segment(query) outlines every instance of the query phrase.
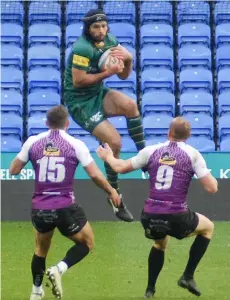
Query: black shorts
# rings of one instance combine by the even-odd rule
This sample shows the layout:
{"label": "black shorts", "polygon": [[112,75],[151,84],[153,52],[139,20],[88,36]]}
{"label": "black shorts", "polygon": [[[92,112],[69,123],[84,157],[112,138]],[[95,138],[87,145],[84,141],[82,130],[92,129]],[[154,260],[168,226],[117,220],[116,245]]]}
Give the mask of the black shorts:
{"label": "black shorts", "polygon": [[87,219],[83,210],[79,205],[75,204],[65,208],[53,210],[47,210],[33,209],[32,212],[31,217],[33,225],[38,232],[42,233],[46,233],[53,230],[57,227],[61,234],[68,237],[80,232],[87,222]]}
{"label": "black shorts", "polygon": [[193,232],[194,232],[198,225],[199,219],[196,213],[189,210],[188,211],[174,214],[148,214],[143,211],[141,217],[141,222],[145,230],[145,237],[155,240],[162,239],[168,235],[174,237],[178,239],[182,239],[186,237]]}

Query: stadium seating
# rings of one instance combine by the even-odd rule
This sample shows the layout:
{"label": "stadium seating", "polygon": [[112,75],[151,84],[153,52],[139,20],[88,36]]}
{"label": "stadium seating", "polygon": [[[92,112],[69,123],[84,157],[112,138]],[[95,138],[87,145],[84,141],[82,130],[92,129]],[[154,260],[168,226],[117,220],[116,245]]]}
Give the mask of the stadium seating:
{"label": "stadium seating", "polygon": [[221,93],[218,98],[218,113],[220,117],[222,115],[228,113],[229,119],[230,117],[230,92],[223,92],[225,93]]}
{"label": "stadium seating", "polygon": [[141,47],[143,47],[147,45],[160,44],[161,44],[172,47],[174,42],[173,33],[173,29],[171,25],[163,24],[149,24],[141,26],[140,31],[140,41]]}
{"label": "stadium seating", "polygon": [[133,69],[136,70],[136,63],[137,65],[136,60],[137,60],[136,56],[136,52],[135,48],[131,47],[133,46],[126,45],[125,48],[132,54],[133,58]]}
{"label": "stadium seating", "polygon": [[218,133],[220,142],[225,139],[228,138],[230,138],[230,120],[229,115],[224,115],[219,118],[219,122]]}
{"label": "stadium seating", "polygon": [[1,22],[4,23],[13,23],[21,25],[23,25],[24,21],[24,11],[22,3],[14,1],[1,1]]}
{"label": "stadium seating", "polygon": [[61,79],[60,72],[51,68],[41,68],[29,71],[28,76],[28,85],[29,93],[37,91],[46,90],[53,91],[59,93],[60,93],[61,89]]}
{"label": "stadium seating", "polygon": [[121,141],[122,145],[121,146],[121,151],[124,152],[136,152],[137,150],[136,146],[132,139],[128,136],[122,136]]}
{"label": "stadium seating", "polygon": [[29,28],[28,37],[28,41],[29,47],[37,45],[45,44],[52,45],[59,47],[60,47],[61,39],[61,30],[59,26],[58,25],[50,24],[34,24],[36,25],[31,25]]}
{"label": "stadium seating", "polygon": [[131,98],[134,102],[137,102],[137,95],[134,93],[132,93],[128,91],[123,90],[125,91],[122,91],[123,93],[124,94]]}
{"label": "stadium seating", "polygon": [[49,23],[59,25],[61,24],[61,10],[60,5],[61,4],[50,1],[42,2],[43,1],[39,1],[35,2],[31,2],[29,6],[29,25],[31,25],[40,23],[44,23],[44,19],[47,25],[48,22]]}
{"label": "stadium seating", "polygon": [[75,135],[75,138],[80,140],[85,143],[89,150],[89,151],[94,152],[96,151],[99,146],[99,142],[93,137],[88,135],[84,136],[79,136]]}
{"label": "stadium seating", "polygon": [[161,67],[173,70],[173,63],[174,61],[173,50],[166,46],[159,45],[155,46],[147,46],[142,49],[141,50],[141,69],[144,70],[148,68],[155,67]]}
{"label": "stadium seating", "polygon": [[19,152],[21,149],[22,143],[20,139],[14,136],[8,135],[1,135],[1,152]]}
{"label": "stadium seating", "polygon": [[171,71],[166,69],[156,68],[152,68],[146,70],[142,72],[142,76],[141,81],[142,92],[146,92],[152,90],[160,89],[168,91],[173,93],[174,91],[174,73]]}
{"label": "stadium seating", "polygon": [[80,37],[82,33],[83,25],[82,23],[73,23],[75,24],[68,25],[66,28],[66,47],[71,47],[72,45],[76,40],[76,39]]}
{"label": "stadium seating", "polygon": [[154,114],[163,113],[167,114],[170,116],[174,116],[175,114],[175,96],[172,94],[168,92],[163,92],[159,91],[161,92],[148,92],[142,95],[142,116],[146,116]]}
{"label": "stadium seating", "polygon": [[146,136],[146,146],[149,146],[157,144],[166,142],[167,140],[167,135],[163,135],[165,136],[158,136],[154,137],[150,136]]}
{"label": "stadium seating", "polygon": [[223,68],[227,67],[230,68],[230,45],[226,45],[219,47],[216,52],[216,63],[217,71],[218,71]]}
{"label": "stadium seating", "polygon": [[21,138],[22,137],[23,129],[23,119],[19,116],[14,113],[1,113],[1,134],[8,135],[13,135],[19,137],[17,138]]}
{"label": "stadium seating", "polygon": [[132,71],[130,75],[126,80],[122,80],[120,79],[115,75],[112,76],[104,80],[104,82],[107,86],[111,88],[120,90],[130,92],[135,94],[136,92],[136,75],[135,71]]}
{"label": "stadium seating", "polygon": [[108,2],[104,4],[103,9],[106,14],[108,18],[109,22],[126,22],[130,24],[135,24],[136,18],[136,11],[135,4],[131,2],[127,1],[114,1],[112,2]]}
{"label": "stadium seating", "polygon": [[219,93],[221,93],[225,91],[229,91],[230,89],[230,78],[229,76],[230,68],[226,68],[228,69],[223,69],[219,71],[217,76],[218,80],[218,89]]}
{"label": "stadium seating", "polygon": [[2,90],[1,93],[1,111],[4,112],[13,112],[21,116],[23,111],[23,102],[22,95],[18,92],[14,91],[10,91]]}
{"label": "stadium seating", "polygon": [[27,130],[27,135],[29,136],[34,135],[47,131],[46,119],[46,115],[43,113],[39,114],[37,114],[29,117],[28,119]]}
{"label": "stadium seating", "polygon": [[21,92],[23,91],[24,82],[23,78],[23,74],[22,71],[12,67],[2,67],[1,70],[1,87],[2,89],[11,90],[15,90]]}
{"label": "stadium seating", "polygon": [[215,34],[216,34],[215,38],[216,46],[217,48],[222,45],[229,45],[230,43],[230,23],[226,23],[228,24],[221,24],[217,26],[216,27]]}
{"label": "stadium seating", "polygon": [[207,24],[209,24],[210,14],[210,8],[208,3],[204,1],[183,1],[178,4],[177,9],[177,16],[178,24],[180,25],[186,23],[197,22]]}
{"label": "stadium seating", "polygon": [[210,28],[208,25],[199,23],[191,23],[187,24],[179,25],[178,30],[178,43],[179,47],[181,47],[187,45],[191,45],[191,43],[196,44],[204,45],[205,46],[210,47],[211,35]]}
{"label": "stadium seating", "polygon": [[189,145],[197,149],[198,151],[203,152],[214,152],[215,150],[215,145],[214,141],[204,137],[191,137],[185,142]]}
{"label": "stadium seating", "polygon": [[213,89],[213,83],[212,72],[208,70],[205,70],[201,68],[198,68],[194,69],[190,69],[181,71],[179,80],[180,88],[181,93],[189,91],[196,89],[203,90],[211,93]]}
{"label": "stadium seating", "polygon": [[48,67],[60,70],[60,49],[54,46],[45,45],[43,46],[39,45],[41,46],[34,46],[29,48],[28,51],[28,69],[31,70],[37,68],[44,67]]}
{"label": "stadium seating", "polygon": [[143,120],[144,133],[145,133],[147,139],[152,138],[161,137],[159,136],[164,136],[166,137],[167,135],[170,123],[171,122],[173,118],[169,116],[165,115],[152,115],[143,118]]}
{"label": "stadium seating", "polygon": [[204,136],[210,139],[213,139],[214,129],[213,118],[209,116],[201,114],[186,114],[188,115],[184,116],[186,120],[190,122],[191,128],[191,135],[194,136]]}
{"label": "stadium seating", "polygon": [[116,128],[121,135],[127,135],[129,134],[128,131],[127,127],[126,118],[122,116],[120,117],[114,117],[108,118],[109,122]]}
{"label": "stadium seating", "polygon": [[18,46],[14,45],[3,45],[5,44],[1,45],[1,66],[5,67],[9,66],[17,68],[21,70],[23,65],[23,53],[22,49]]}
{"label": "stadium seating", "polygon": [[204,46],[199,45],[195,45],[193,46],[186,46],[179,49],[178,53],[178,57],[179,69],[182,70],[188,68],[195,67],[197,68],[202,67],[211,70],[211,65],[212,61],[211,54],[211,50],[208,48]]}
{"label": "stadium seating", "polygon": [[134,26],[135,25],[124,23],[113,23],[109,25],[110,29],[110,32],[117,37],[118,40],[120,44],[125,46],[127,45],[131,46],[135,48],[136,44],[136,30]]}
{"label": "stadium seating", "polygon": [[60,94],[50,91],[44,91],[30,93],[28,96],[27,107],[29,117],[30,116],[37,113],[44,113],[50,109],[52,107],[60,104]]}
{"label": "stadium seating", "polygon": [[230,23],[230,4],[227,2],[219,2],[221,3],[216,3],[214,12],[215,24],[218,25],[225,23]]}
{"label": "stadium seating", "polygon": [[167,24],[172,25],[172,5],[168,2],[164,1],[160,2],[161,1],[157,2],[153,3],[153,2],[146,1],[141,4],[140,9],[140,17],[141,25],[144,25],[150,23],[163,23]]}
{"label": "stadium seating", "polygon": [[67,3],[66,10],[66,23],[67,25],[75,23],[81,22],[84,16],[90,9],[94,9],[98,8],[98,6],[95,2],[87,1],[70,1]]}
{"label": "stadium seating", "polygon": [[71,117],[69,117],[69,120],[70,124],[68,129],[68,133],[73,136],[82,136],[91,135],[90,133],[81,127],[76,123],[75,123]]}
{"label": "stadium seating", "polygon": [[207,114],[211,116],[213,116],[214,107],[213,102],[213,96],[209,93],[203,93],[205,92],[200,93],[194,92],[196,93],[183,93],[180,98],[180,113],[181,115],[185,115],[188,113],[202,113]]}
{"label": "stadium seating", "polygon": [[21,25],[14,24],[2,23],[1,26],[1,43],[16,45],[20,47],[22,47],[24,43],[24,38],[23,29]]}
{"label": "stadium seating", "polygon": [[230,137],[227,138],[220,142],[220,151],[225,152],[230,152]]}

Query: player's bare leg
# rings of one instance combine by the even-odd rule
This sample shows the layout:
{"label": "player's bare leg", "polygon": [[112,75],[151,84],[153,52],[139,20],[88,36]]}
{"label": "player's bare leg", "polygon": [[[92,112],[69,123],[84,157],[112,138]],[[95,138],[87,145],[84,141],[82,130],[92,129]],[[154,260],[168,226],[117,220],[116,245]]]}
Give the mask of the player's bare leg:
{"label": "player's bare leg", "polygon": [[169,236],[167,236],[163,239],[159,240],[155,240],[155,242],[149,254],[148,263],[148,283],[145,295],[144,297],[145,299],[154,297],[155,292],[155,287],[157,279],[163,267],[164,263],[165,250],[166,250],[168,244],[169,238]]}
{"label": "player's bare leg", "polygon": [[52,291],[56,299],[62,299],[63,293],[61,277],[68,269],[76,264],[82,260],[89,252],[94,246],[94,235],[91,227],[88,221],[84,227],[83,227],[81,231],[67,238],[72,240],[75,244],[73,247],[68,250],[65,257],[55,266],[50,267],[47,271],[47,276],[52,286]]}
{"label": "player's bare leg", "polygon": [[[102,122],[94,129],[93,134],[95,136],[103,143],[108,143],[112,150],[113,150],[114,156],[118,158],[120,154],[121,142],[121,138],[118,132],[108,120],[106,120]],[[118,218],[127,222],[129,222],[133,221],[133,217],[132,215],[127,208],[123,201],[121,201],[121,205],[118,209],[112,204],[110,199],[108,199],[112,207],[115,214]],[[117,191],[121,196],[121,200],[122,200],[122,196],[119,189],[118,182],[118,175],[106,162],[104,165],[106,170],[107,178],[112,187],[116,189]]]}
{"label": "player's bare leg", "polygon": [[53,229],[52,231],[45,233],[39,233],[39,232],[35,230],[35,252],[32,260],[31,267],[32,274],[33,278],[33,283],[32,292],[30,298],[30,300],[41,300],[44,296],[44,291],[42,287],[42,283],[45,272],[45,265],[46,257],[48,253],[50,247],[51,241],[54,231]]}
{"label": "player's bare leg", "polygon": [[214,224],[206,217],[202,215],[197,213],[198,217],[199,217],[199,221],[198,225],[196,229],[190,236],[196,235],[196,237],[191,247],[189,255],[189,259],[187,265],[183,274],[179,280],[178,281],[178,285],[181,287],[186,289],[193,294],[197,296],[201,296],[201,293],[197,287],[194,278],[194,274],[197,267],[199,263],[206,251],[210,242],[214,229]]}

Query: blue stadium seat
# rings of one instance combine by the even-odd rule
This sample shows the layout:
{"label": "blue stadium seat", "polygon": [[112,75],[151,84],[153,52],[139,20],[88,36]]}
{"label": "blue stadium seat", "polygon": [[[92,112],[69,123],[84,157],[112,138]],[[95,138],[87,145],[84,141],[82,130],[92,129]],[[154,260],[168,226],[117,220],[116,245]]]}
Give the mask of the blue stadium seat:
{"label": "blue stadium seat", "polygon": [[221,45],[225,45],[225,44],[229,45],[230,43],[230,23],[226,24],[221,24],[217,26],[216,25],[216,29],[215,34],[216,32],[215,38],[216,46],[217,48],[221,46]]}
{"label": "blue stadium seat", "polygon": [[6,135],[1,135],[1,152],[3,153],[16,152],[20,152],[22,145],[22,143],[19,138],[15,137],[16,136]]}
{"label": "blue stadium seat", "polygon": [[221,93],[218,98],[218,110],[219,116],[220,116],[227,113],[230,119],[230,92],[223,92],[225,93]]}
{"label": "blue stadium seat", "polygon": [[22,137],[23,129],[23,118],[18,115],[14,113],[1,113],[1,134],[11,135],[15,135],[21,138]]}
{"label": "blue stadium seat", "polygon": [[230,152],[230,137],[227,138],[220,142],[220,151],[225,152]]}
{"label": "blue stadium seat", "polygon": [[163,143],[167,141],[167,135],[163,135],[165,136],[158,136],[154,137],[150,136],[146,136],[146,146],[150,146],[155,145],[161,143]]}
{"label": "blue stadium seat", "polygon": [[213,133],[214,129],[213,122],[213,118],[207,115],[199,114],[187,114],[187,115],[183,117],[190,123],[191,127],[191,135],[194,136],[205,136],[210,139],[213,139]]}
{"label": "blue stadium seat", "polygon": [[144,93],[151,90],[161,89],[166,90],[172,93],[174,92],[174,72],[171,71],[166,69],[155,68],[151,68],[146,70],[142,72],[141,84],[142,92]]}
{"label": "blue stadium seat", "polygon": [[42,91],[38,92],[30,93],[28,96],[27,107],[28,109],[27,110],[30,117],[32,114],[39,113],[43,112],[44,113],[48,111],[51,108],[56,105],[60,105],[61,100],[60,99],[60,94],[50,91]]}
{"label": "blue stadium seat", "polygon": [[29,48],[30,47],[36,45],[46,44],[53,45],[59,47],[61,42],[61,30],[59,26],[58,25],[50,24],[37,24],[29,26],[28,39]]}
{"label": "blue stadium seat", "polygon": [[208,25],[199,23],[191,23],[189,24],[184,24],[178,27],[178,43],[179,47],[192,44],[198,44],[210,47],[210,43],[211,37],[210,27]]}
{"label": "blue stadium seat", "polygon": [[165,24],[149,24],[141,26],[140,33],[140,41],[141,47],[143,47],[150,44],[150,45],[155,44],[163,44],[172,47],[173,43],[173,30],[172,26]]}
{"label": "blue stadium seat", "polygon": [[22,96],[20,93],[13,91],[6,91],[2,90],[1,93],[1,111],[4,112],[13,112],[19,115],[22,115],[23,107],[23,101]]}
{"label": "blue stadium seat", "polygon": [[95,137],[87,135],[88,136],[79,136],[75,135],[74,137],[77,139],[78,139],[85,143],[90,152],[96,152],[97,148],[99,147],[99,143],[95,138]]}
{"label": "blue stadium seat", "polygon": [[126,44],[135,48],[136,46],[136,30],[134,26],[135,25],[124,23],[113,23],[109,25],[110,31],[114,36],[116,36],[120,44],[125,46]]}
{"label": "blue stadium seat", "polygon": [[193,93],[185,93],[181,94],[180,99],[180,113],[181,115],[185,115],[188,113],[202,113],[207,114],[211,116],[213,115],[214,108],[213,101],[213,96],[209,93],[200,92],[195,92]]}
{"label": "blue stadium seat", "polygon": [[125,80],[123,80],[119,79],[117,75],[114,75],[110,77],[105,79],[104,82],[107,86],[113,89],[128,91],[132,93],[136,93],[136,72],[134,71],[132,71],[128,78]]}
{"label": "blue stadium seat", "polygon": [[122,91],[122,93],[126,95],[130,98],[135,102],[137,102],[137,95],[131,92],[127,91]]}
{"label": "blue stadium seat", "polygon": [[141,49],[141,69],[144,70],[147,68],[156,67],[161,67],[173,70],[173,65],[174,57],[172,48],[162,45],[154,45],[150,46],[145,46],[145,47]]}
{"label": "blue stadium seat", "polygon": [[150,23],[163,23],[167,24],[172,25],[172,5],[168,2],[164,1],[160,2],[161,1],[155,2],[151,2],[147,1],[149,2],[143,2],[140,7],[140,17],[141,25],[147,24]]}
{"label": "blue stadium seat", "polygon": [[1,70],[1,88],[9,90],[9,89],[14,90],[16,90],[22,93],[24,84],[23,75],[22,71],[12,67],[2,67]]}
{"label": "blue stadium seat", "polygon": [[81,22],[84,16],[90,9],[94,9],[98,8],[98,6],[95,2],[89,1],[70,1],[67,3],[66,10],[66,23],[67,25],[75,23]]}
{"label": "blue stadium seat", "polygon": [[187,68],[196,67],[202,67],[211,70],[211,65],[212,61],[211,54],[211,50],[208,48],[204,46],[200,45],[194,45],[192,46],[186,46],[179,49],[178,55],[179,69],[182,70]]}
{"label": "blue stadium seat", "polygon": [[24,11],[22,3],[15,1],[1,1],[1,22],[4,23],[13,23],[21,25],[25,24],[24,23]]}
{"label": "blue stadium seat", "polygon": [[228,69],[223,69],[218,72],[218,89],[219,93],[221,93],[225,91],[229,91],[230,87],[230,75],[229,77],[230,72],[230,68],[226,68]]}
{"label": "blue stadium seat", "polygon": [[218,71],[223,68],[227,67],[230,68],[230,45],[224,45],[220,47],[216,50],[216,63],[217,71]]}
{"label": "blue stadium seat", "polygon": [[121,148],[121,152],[136,152],[137,150],[136,146],[133,140],[128,136],[122,136],[121,141],[122,143]]}
{"label": "blue stadium seat", "polygon": [[122,116],[117,116],[119,117],[112,117],[108,118],[108,121],[117,129],[121,136],[122,135],[129,135],[128,131],[127,126],[126,118]]}
{"label": "blue stadium seat", "polygon": [[136,52],[135,48],[132,47],[128,45],[125,45],[125,48],[132,54],[133,58],[133,69],[136,70],[136,63],[137,59],[136,56]]}
{"label": "blue stadium seat", "polygon": [[173,118],[169,116],[165,115],[151,115],[143,118],[143,123],[144,131],[146,138],[157,136],[164,136],[166,137],[168,132],[169,126]]}
{"label": "blue stadium seat", "polygon": [[108,18],[109,23],[114,22],[126,22],[131,24],[135,24],[136,20],[136,11],[135,4],[131,2],[127,1],[114,1],[112,2],[108,2],[104,4],[103,9]]}
{"label": "blue stadium seat", "polygon": [[44,89],[60,93],[61,87],[61,76],[59,71],[50,68],[46,68],[44,72],[44,68],[39,68],[41,69],[37,69],[29,71],[28,76],[28,85],[29,93],[44,90]]}
{"label": "blue stadium seat", "polygon": [[51,1],[41,2],[43,1],[39,1],[35,2],[31,2],[29,6],[29,25],[31,25],[41,23],[50,23],[58,25],[60,25],[61,21],[61,11],[60,4],[56,2]]}
{"label": "blue stadium seat", "polygon": [[142,95],[142,115],[145,116],[152,114],[160,113],[164,113],[169,115],[170,116],[174,116],[175,114],[175,96],[172,94],[167,92],[163,92],[159,91],[161,92],[148,92]]}
{"label": "blue stadium seat", "polygon": [[177,11],[177,16],[178,24],[180,25],[186,23],[197,22],[202,23],[209,24],[210,18],[210,9],[209,4],[204,1],[187,1],[185,2],[181,2],[178,4]]}
{"label": "blue stadium seat", "polygon": [[20,47],[22,47],[24,42],[24,37],[23,30],[22,26],[16,24],[12,24],[5,23],[1,24],[1,43],[6,44],[11,44],[16,45]]}
{"label": "blue stadium seat", "polygon": [[37,46],[29,47],[28,52],[28,69],[31,70],[37,68],[44,67],[48,67],[53,68],[59,70],[60,68],[60,49],[54,46],[46,45],[43,46],[41,45]]}
{"label": "blue stadium seat", "polygon": [[215,5],[214,16],[215,20],[215,24],[217,25],[225,23],[230,23],[230,3],[226,2],[220,2]]}
{"label": "blue stadium seat", "polygon": [[181,93],[192,90],[197,89],[209,92],[211,93],[213,89],[213,85],[212,72],[208,70],[200,69],[202,68],[196,68],[198,69],[194,69],[184,70],[180,72],[180,89]]}
{"label": "blue stadium seat", "polygon": [[27,136],[36,135],[40,133],[44,132],[48,130],[48,128],[46,124],[46,114],[42,113],[43,114],[37,114],[29,117],[28,119],[27,130]]}
{"label": "blue stadium seat", "polygon": [[80,134],[80,136],[90,135],[91,135],[91,134],[80,126],[70,117],[69,118],[70,124],[68,129],[68,133],[73,136],[76,136],[78,139]]}
{"label": "blue stadium seat", "polygon": [[220,143],[223,140],[227,139],[225,138],[230,138],[230,119],[229,115],[224,115],[220,117],[219,119],[218,136],[219,134]]}
{"label": "blue stadium seat", "polygon": [[205,137],[191,137],[185,142],[189,145],[193,147],[199,151],[202,152],[214,152],[215,150],[215,145],[214,141],[209,139]]}
{"label": "blue stadium seat", "polygon": [[14,67],[20,69],[22,69],[23,61],[23,53],[22,49],[18,46],[14,45],[8,45],[4,44],[2,45],[1,46],[1,66],[6,67],[4,66],[9,66]]}
{"label": "blue stadium seat", "polygon": [[82,34],[83,24],[81,23],[73,23],[75,24],[68,25],[66,28],[66,47],[71,47],[75,42]]}

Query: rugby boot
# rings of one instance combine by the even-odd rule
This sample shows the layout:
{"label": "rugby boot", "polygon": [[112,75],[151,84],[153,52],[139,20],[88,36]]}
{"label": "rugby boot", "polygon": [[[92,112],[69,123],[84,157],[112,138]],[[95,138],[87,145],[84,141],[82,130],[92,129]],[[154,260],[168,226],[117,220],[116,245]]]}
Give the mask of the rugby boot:
{"label": "rugby boot", "polygon": [[111,199],[108,199],[109,204],[112,206],[114,213],[116,216],[118,218],[126,222],[132,222],[134,219],[131,213],[128,209],[126,205],[124,204],[121,193],[120,195],[121,203],[119,207],[115,207],[112,202]]}
{"label": "rugby boot", "polygon": [[155,289],[147,288],[145,294],[144,299],[146,299],[153,298],[155,293]]}
{"label": "rugby boot", "polygon": [[178,281],[178,285],[183,288],[188,290],[191,293],[197,296],[200,296],[201,294],[201,293],[198,289],[196,285],[196,283],[193,278],[188,278],[190,279],[185,278],[183,274],[180,279]]}
{"label": "rugby boot", "polygon": [[55,299],[62,299],[63,292],[62,287],[61,279],[61,275],[59,271],[57,266],[53,266],[49,268],[46,273],[47,277],[51,284],[51,287],[53,295],[57,298]]}

